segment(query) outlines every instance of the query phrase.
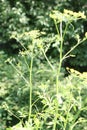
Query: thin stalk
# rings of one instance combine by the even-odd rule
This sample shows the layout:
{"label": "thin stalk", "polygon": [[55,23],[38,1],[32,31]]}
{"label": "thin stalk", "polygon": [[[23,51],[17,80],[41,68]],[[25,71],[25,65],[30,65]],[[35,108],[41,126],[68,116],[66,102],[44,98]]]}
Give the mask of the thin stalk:
{"label": "thin stalk", "polygon": [[20,73],[20,75],[23,79],[25,82],[25,83],[29,85],[29,83],[25,77],[23,76],[22,72],[17,69],[11,61],[10,63],[15,70],[16,70],[19,75]]}
{"label": "thin stalk", "polygon": [[70,22],[66,23],[66,27],[65,27],[63,36],[62,40],[64,41],[65,36],[69,23]]}
{"label": "thin stalk", "polygon": [[7,105],[5,105],[5,109],[12,115],[21,122],[22,122],[23,126],[24,124],[24,122],[15,114],[10,110],[9,109]]}
{"label": "thin stalk", "polygon": [[24,57],[25,63],[28,69],[28,72],[30,72],[30,68],[28,63],[26,57]]}
{"label": "thin stalk", "polygon": [[86,40],[84,39],[78,43],[74,46],[63,56],[62,60],[64,60],[73,50],[83,42]]}
{"label": "thin stalk", "polygon": [[42,51],[44,55],[44,56],[47,61],[49,65],[52,69],[53,71],[54,69],[54,67],[53,66],[46,55],[44,51],[44,49],[42,49]]}
{"label": "thin stalk", "polygon": [[60,62],[62,58],[62,56],[63,45],[63,41],[62,30],[62,21],[60,24],[60,34],[61,40],[60,53]]}
{"label": "thin stalk", "polygon": [[53,130],[56,130],[56,126],[57,122],[56,124],[57,118],[57,114],[55,113],[54,123],[53,128]]}
{"label": "thin stalk", "polygon": [[30,66],[30,70],[29,77],[30,75],[29,79],[30,83],[30,87],[28,88],[30,88],[29,95],[29,109],[28,118],[28,122],[30,122],[30,120],[32,112],[32,75],[33,63],[34,55],[33,57],[34,49],[34,44],[33,42],[32,54]]}
{"label": "thin stalk", "polygon": [[[57,97],[58,98],[59,88],[59,78],[61,69],[62,61],[62,54],[63,46],[63,42],[62,29],[62,21],[60,24],[60,34],[59,31],[57,31],[59,36],[60,36],[61,39],[60,44],[60,59],[59,66],[57,71],[56,82],[56,95]],[[58,115],[58,107],[59,103],[58,105],[58,99],[57,100],[57,102],[55,112],[55,116],[54,121],[53,130],[56,130],[56,127]],[[58,28],[56,24],[55,26]]]}
{"label": "thin stalk", "polygon": [[57,22],[54,18],[54,22],[56,29],[58,36],[60,36],[59,30],[57,24]]}
{"label": "thin stalk", "polygon": [[73,107],[73,103],[72,105],[70,101],[69,103],[69,107],[71,108],[67,108],[66,115],[66,120],[64,122],[64,130],[66,130],[66,127],[68,122],[68,118],[70,111]]}
{"label": "thin stalk", "polygon": [[56,24],[55,24],[58,34],[59,35],[60,35],[61,39],[60,52],[60,60],[57,74],[56,80],[57,92],[57,96],[58,94],[58,82],[61,69],[62,62],[62,58],[63,56],[62,55],[63,51],[62,53],[63,49],[63,43],[64,39],[67,29],[69,23],[67,23],[65,28],[64,31],[64,35],[62,32],[62,21],[60,24],[60,33],[59,32],[57,28],[58,28]]}
{"label": "thin stalk", "polygon": [[21,41],[17,39],[19,38],[14,37],[17,41],[18,42],[19,42],[22,47],[23,47],[26,52],[27,50],[27,48],[22,44],[24,43],[20,42]]}
{"label": "thin stalk", "polygon": [[57,73],[56,84],[57,92],[57,96],[58,94],[58,85],[60,73],[61,69],[62,61],[62,56],[63,46],[63,42],[62,29],[62,21],[60,24],[60,35],[61,39],[60,48],[60,58],[59,65]]}

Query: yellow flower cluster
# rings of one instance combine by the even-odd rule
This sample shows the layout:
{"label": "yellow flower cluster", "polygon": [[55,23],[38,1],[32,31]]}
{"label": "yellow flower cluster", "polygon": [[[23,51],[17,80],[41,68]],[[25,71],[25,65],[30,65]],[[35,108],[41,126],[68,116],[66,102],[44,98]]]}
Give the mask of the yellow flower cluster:
{"label": "yellow flower cluster", "polygon": [[64,22],[76,20],[81,19],[86,19],[86,17],[83,12],[74,12],[70,10],[64,9],[64,12],[63,13],[59,11],[52,11],[52,14],[51,12],[50,17],[54,19],[54,20],[58,20],[58,22],[64,21]]}
{"label": "yellow flower cluster", "polygon": [[72,12],[74,11],[64,9],[64,13],[75,17],[80,18],[86,19],[86,15],[85,17],[84,13],[80,12]]}
{"label": "yellow flower cluster", "polygon": [[30,37],[34,39],[40,36],[40,31],[38,30],[33,30],[29,32]]}
{"label": "yellow flower cluster", "polygon": [[62,13],[58,11],[52,11],[52,13],[50,15],[51,18],[59,20],[60,22],[63,21],[63,13]]}
{"label": "yellow flower cluster", "polygon": [[69,67],[65,68],[72,74],[76,74],[76,75],[80,77],[78,78],[84,79],[82,80],[87,81],[87,72],[80,73],[80,72],[71,68],[67,68]]}

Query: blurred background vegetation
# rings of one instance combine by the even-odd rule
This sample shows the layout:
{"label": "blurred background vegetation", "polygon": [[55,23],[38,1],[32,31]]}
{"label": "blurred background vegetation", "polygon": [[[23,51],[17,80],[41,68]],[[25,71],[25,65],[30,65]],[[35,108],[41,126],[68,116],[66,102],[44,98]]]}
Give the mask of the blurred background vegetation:
{"label": "blurred background vegetation", "polygon": [[[52,10],[56,10],[63,11],[64,9],[68,9],[77,12],[81,11],[85,13],[86,16],[87,14],[87,0],[35,0],[1,0],[0,3],[0,128],[1,130],[5,130],[5,127],[10,126],[15,124],[18,122],[17,118],[15,123],[15,118],[12,114],[8,114],[8,112],[4,107],[5,103],[7,103],[9,107],[10,110],[14,113],[20,109],[20,112],[16,114],[18,114],[22,117],[26,118],[28,100],[28,93],[27,88],[24,82],[19,76],[18,74],[9,63],[5,62],[8,58],[14,58],[14,64],[16,64],[20,58],[23,61],[20,57],[19,52],[23,49],[20,44],[20,43],[21,42],[14,38],[10,38],[12,34],[22,34],[31,30],[35,30],[36,29],[41,31],[46,32],[46,34],[43,38],[46,44],[50,44],[50,46],[48,50],[47,51],[47,55],[54,63],[57,59],[58,61],[57,51],[54,45],[55,41],[54,37],[56,33],[56,31],[54,23],[50,17],[49,16],[49,15]],[[72,55],[75,55],[75,57],[70,57],[64,61],[63,66],[65,69],[68,65],[68,67],[72,67],[80,71],[81,72],[87,71],[87,41],[85,41],[72,52]],[[67,52],[76,42],[75,37],[74,39],[73,34],[74,36],[78,33],[82,39],[87,29],[87,19],[84,20],[82,20],[74,22],[74,34],[73,32],[73,28],[72,30],[70,25],[69,28],[68,28],[64,43],[64,48],[63,53]],[[37,69],[38,64],[44,64],[45,64],[45,60],[41,54],[41,57],[37,58],[35,62],[36,68],[33,70]],[[44,75],[46,75],[44,72],[43,74],[39,76],[37,83],[37,84],[34,85],[37,86],[40,79],[43,79],[43,82],[45,82]],[[24,67],[20,69],[24,71],[24,75],[27,75],[27,71],[25,66],[22,66]],[[41,69],[45,69],[47,70],[49,68],[46,64],[46,68],[42,67]],[[27,39],[25,39],[24,45],[27,46]],[[34,96],[36,96],[35,93]],[[51,73],[50,76],[51,78]]]}

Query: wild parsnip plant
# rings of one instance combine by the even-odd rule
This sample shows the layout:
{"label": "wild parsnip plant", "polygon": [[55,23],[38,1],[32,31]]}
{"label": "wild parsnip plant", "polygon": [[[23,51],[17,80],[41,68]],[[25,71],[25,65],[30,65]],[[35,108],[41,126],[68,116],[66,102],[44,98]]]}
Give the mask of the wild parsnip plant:
{"label": "wild parsnip plant", "polygon": [[[7,128],[7,130],[58,130],[76,130],[80,129],[80,124],[82,123],[82,128],[87,129],[86,124],[84,127],[83,125],[87,122],[86,118],[80,118],[80,115],[82,111],[87,111],[87,106],[83,103],[82,98],[82,93],[81,93],[83,88],[82,86],[83,84],[81,83],[83,79],[80,73],[75,71],[76,72],[65,78],[66,79],[61,78],[61,69],[63,60],[70,56],[73,50],[87,39],[87,34],[85,34],[85,36],[82,40],[78,34],[76,36],[77,44],[72,47],[67,53],[63,55],[63,47],[65,35],[69,25],[71,24],[72,26],[72,21],[76,21],[79,19],[84,19],[87,17],[83,14],[85,13],[78,12],[78,13],[68,10],[64,10],[64,12],[62,13],[58,11],[51,11],[53,12],[49,15],[54,21],[57,32],[57,36],[56,34],[55,36],[57,43],[56,47],[60,54],[60,58],[59,62],[53,62],[46,56],[47,47],[44,42],[43,38],[41,38],[41,34],[43,34],[43,33],[36,30],[28,32],[24,32],[24,33],[20,35],[15,33],[11,36],[13,37],[18,41],[19,41],[23,48],[23,51],[20,52],[20,54],[23,58],[25,63],[27,67],[28,77],[30,78],[26,78],[24,74],[11,62],[13,61],[8,60],[13,67],[25,82],[27,85],[29,89],[29,104],[28,119],[23,126],[21,122],[15,126],[11,128]],[[44,56],[45,60],[46,63],[42,64],[40,61],[37,65],[38,66],[35,70],[35,60],[40,56]],[[35,92],[38,98],[34,99],[32,98],[34,89],[34,86],[38,88]],[[29,41],[27,48],[21,41],[25,41],[26,39]],[[37,102],[40,101],[42,105],[38,108]],[[59,49],[58,49],[58,45],[60,46]],[[34,105],[35,107],[33,111],[33,109]],[[71,74],[71,69],[70,72]]]}
{"label": "wild parsnip plant", "polygon": [[[86,40],[86,37],[85,37],[82,39],[79,38],[81,37],[77,34],[76,36],[77,44],[75,45],[63,56],[63,44],[67,29],[69,24],[72,24],[72,21],[75,21],[73,20],[77,21],[79,19],[86,19],[86,15],[85,17],[84,13],[78,12],[78,13],[68,10],[64,9],[64,13],[62,13],[58,11],[53,11],[50,15],[51,18],[53,18],[57,32],[58,36],[57,34],[58,40],[59,45],[60,43],[60,58],[59,65],[57,70],[56,85],[56,98],[59,94],[59,78],[62,64],[63,60],[70,56],[70,53],[79,45]],[[58,112],[58,102],[57,100],[56,111],[56,112],[54,120],[53,130],[57,129],[56,128],[58,116],[57,114]],[[66,120],[64,123],[63,130],[66,130],[66,124],[67,126]],[[63,31],[63,25],[65,22],[65,28]],[[73,128],[68,128],[71,129]]]}

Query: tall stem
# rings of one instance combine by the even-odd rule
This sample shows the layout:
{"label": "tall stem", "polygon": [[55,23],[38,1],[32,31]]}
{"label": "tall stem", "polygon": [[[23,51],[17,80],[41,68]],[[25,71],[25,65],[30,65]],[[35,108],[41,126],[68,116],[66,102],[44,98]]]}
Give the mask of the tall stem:
{"label": "tall stem", "polygon": [[62,60],[63,60],[68,57],[69,54],[77,47],[83,42],[86,40],[84,39],[81,41],[80,41],[75,45],[63,56]]}
{"label": "tall stem", "polygon": [[62,29],[62,21],[60,24],[60,32],[59,34],[58,28],[56,24],[55,22],[55,24],[57,31],[58,35],[60,38],[61,39],[60,44],[60,57],[59,66],[57,70],[56,83],[56,91],[57,101],[56,105],[55,114],[54,121],[53,130],[56,130],[56,127],[58,115],[58,104],[59,106],[58,100],[59,86],[59,78],[61,69],[62,61],[62,54],[63,46],[63,42]]}
{"label": "tall stem", "polygon": [[60,24],[60,40],[61,38],[60,45],[60,57],[59,66],[57,72],[56,84],[57,92],[57,96],[58,94],[58,88],[59,84],[58,86],[59,82],[58,84],[59,80],[59,78],[61,69],[62,61],[62,56],[63,46],[63,42],[62,29],[62,21]]}
{"label": "tall stem", "polygon": [[54,67],[53,66],[46,55],[44,49],[42,49],[42,53],[43,51],[44,56],[52,70],[54,70]]}
{"label": "tall stem", "polygon": [[33,54],[34,48],[34,44],[33,42],[32,53],[32,54],[30,66],[30,72],[29,77],[30,85],[29,89],[30,87],[29,94],[29,109],[28,122],[29,122],[31,117],[32,111],[32,74],[33,62],[34,57]]}
{"label": "tall stem", "polygon": [[54,22],[56,29],[58,36],[60,35],[59,30],[57,24],[57,22],[54,18]]}

